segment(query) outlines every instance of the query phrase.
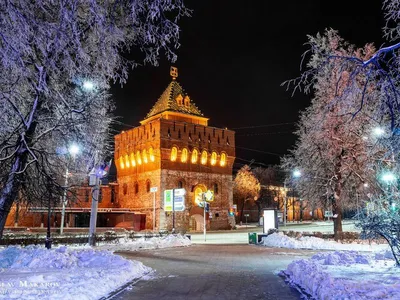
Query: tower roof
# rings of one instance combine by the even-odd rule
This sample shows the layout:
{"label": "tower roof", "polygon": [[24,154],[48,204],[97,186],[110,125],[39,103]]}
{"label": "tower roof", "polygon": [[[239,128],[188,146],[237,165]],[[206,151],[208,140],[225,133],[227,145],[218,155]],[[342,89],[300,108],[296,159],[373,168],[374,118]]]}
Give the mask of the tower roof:
{"label": "tower roof", "polygon": [[158,100],[147,115],[146,114],[146,119],[163,112],[169,111],[172,112],[177,112],[197,116],[203,116],[203,114],[191,100],[180,84],[179,84],[174,78],[161,95]]}

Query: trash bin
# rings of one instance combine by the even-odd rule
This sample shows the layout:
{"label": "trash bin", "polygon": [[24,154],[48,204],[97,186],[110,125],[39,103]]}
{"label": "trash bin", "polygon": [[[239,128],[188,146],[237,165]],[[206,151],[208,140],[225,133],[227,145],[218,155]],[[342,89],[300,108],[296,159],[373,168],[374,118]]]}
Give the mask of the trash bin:
{"label": "trash bin", "polygon": [[257,233],[253,232],[249,233],[248,232],[249,244],[257,244]]}

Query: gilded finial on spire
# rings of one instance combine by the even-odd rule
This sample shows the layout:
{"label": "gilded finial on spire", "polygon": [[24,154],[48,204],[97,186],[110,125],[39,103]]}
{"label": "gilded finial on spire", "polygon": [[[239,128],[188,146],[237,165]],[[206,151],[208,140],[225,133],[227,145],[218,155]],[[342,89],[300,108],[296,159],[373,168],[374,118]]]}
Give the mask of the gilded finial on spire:
{"label": "gilded finial on spire", "polygon": [[178,68],[171,66],[170,70],[170,74],[172,77],[174,81],[178,76]]}

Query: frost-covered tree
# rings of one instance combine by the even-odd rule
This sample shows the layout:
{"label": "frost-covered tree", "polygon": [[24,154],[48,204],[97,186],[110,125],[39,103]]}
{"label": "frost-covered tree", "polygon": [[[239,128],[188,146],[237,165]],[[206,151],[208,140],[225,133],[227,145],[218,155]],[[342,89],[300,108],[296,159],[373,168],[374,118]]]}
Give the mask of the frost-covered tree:
{"label": "frost-covered tree", "polygon": [[[177,21],[188,12],[181,0],[138,0],[120,1],[74,0],[70,1],[24,0],[5,0],[0,2],[0,192],[0,238],[8,214],[19,192],[23,192],[27,201],[40,201],[50,195],[55,197],[62,192],[62,175],[69,160],[65,150],[73,142],[79,143],[82,152],[74,163],[74,173],[85,176],[90,168],[101,160],[110,148],[108,141],[113,104],[107,92],[111,83],[125,83],[129,69],[142,61],[156,65],[161,53],[165,53],[168,59],[175,60],[174,48],[178,47],[179,29]],[[144,54],[135,61],[127,59],[124,54],[136,49]]]}
{"label": "frost-covered tree", "polygon": [[[356,207],[356,193],[362,193],[363,183],[370,182],[373,175],[367,167],[371,159],[371,154],[368,150],[368,137],[373,127],[379,123],[373,118],[377,107],[377,100],[380,95],[378,91],[372,87],[365,91],[364,89],[366,77],[359,73],[354,79],[352,74],[356,66],[350,62],[346,64],[337,63],[321,69],[319,76],[315,77],[313,86],[314,96],[309,107],[301,113],[297,132],[298,140],[290,155],[282,159],[282,165],[289,175],[296,168],[301,170],[302,174],[299,178],[291,178],[291,182],[299,193],[301,198],[307,199],[311,205],[319,203],[325,198],[332,205],[334,217],[334,231],[336,240],[340,238],[342,230],[342,216],[343,208]],[[337,56],[353,56],[364,61],[372,56],[375,50],[371,45],[367,45],[362,49],[357,49],[353,46],[348,44],[333,30],[327,30],[325,34],[310,38],[310,43],[316,47]],[[319,56],[314,56],[308,64],[317,66],[321,63]],[[364,107],[361,112],[357,99],[364,98]],[[349,84],[353,85],[351,92],[346,90]],[[346,97],[347,101],[340,101],[341,96]]]}
{"label": "frost-covered tree", "polygon": [[234,191],[233,189],[234,197],[239,201],[237,202],[241,201],[241,205],[240,220],[242,223],[243,219],[243,214],[245,203],[248,201],[254,201],[258,199],[260,190],[260,185],[259,181],[253,173],[251,169],[248,165],[244,165],[237,173],[234,180]]}

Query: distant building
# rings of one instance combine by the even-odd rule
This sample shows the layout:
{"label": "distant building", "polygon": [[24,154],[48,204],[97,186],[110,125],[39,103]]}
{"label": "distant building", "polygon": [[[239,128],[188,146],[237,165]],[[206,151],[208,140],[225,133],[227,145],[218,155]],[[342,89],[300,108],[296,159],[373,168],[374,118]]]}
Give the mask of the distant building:
{"label": "distant building", "polygon": [[[235,224],[234,216],[229,215],[229,211],[233,206],[233,194],[232,169],[235,158],[235,132],[230,130],[208,126],[208,120],[197,107],[176,79],[177,69],[171,68],[172,80],[153,107],[139,126],[116,135],[114,157],[117,170],[117,181],[101,187],[101,198],[99,202],[98,227],[119,227],[134,228],[135,230],[152,229],[154,223],[156,230],[171,230],[174,224],[177,231],[203,230],[203,208],[198,206],[202,201],[202,194],[208,191],[213,192],[214,197],[210,204],[210,211],[206,215],[206,226],[210,229],[231,229]],[[77,202],[67,207],[66,223],[71,227],[88,227],[91,202],[91,188],[87,186],[76,190]],[[174,213],[165,211],[164,200],[164,190],[185,189],[185,209]],[[19,226],[46,226],[47,207],[31,207],[29,210],[21,213],[25,217],[19,219]],[[14,226],[15,206],[7,221],[7,226]],[[59,227],[61,208],[54,208],[56,218],[51,221],[58,220]]]}

